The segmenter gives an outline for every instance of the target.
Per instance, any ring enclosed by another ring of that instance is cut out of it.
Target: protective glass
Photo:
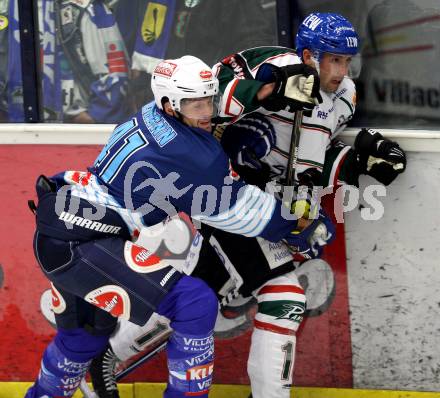
[[[356,78],[359,76],[361,68],[361,58],[360,54],[353,55],[347,56],[346,55],[327,53],[335,57],[333,62],[330,63],[335,72],[339,67],[339,70],[346,69],[345,75],[352,79]]]

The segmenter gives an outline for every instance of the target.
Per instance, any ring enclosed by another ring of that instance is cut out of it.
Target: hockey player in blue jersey
[[[164,397],[207,396],[212,381],[214,350],[212,335],[218,307],[216,296],[201,280],[183,275],[167,260],[134,243],[139,230],[157,223],[179,211],[187,212],[194,219],[219,229],[250,237],[260,236],[273,241],[283,240],[295,249],[314,257],[334,236],[334,228],[323,212],[314,220],[295,219],[284,208],[280,201],[254,186],[244,184],[231,172],[229,160],[211,133],[211,120],[214,110],[214,98],[218,91],[218,81],[208,66],[195,57],[187,56],[159,63],[153,72],[152,85],[155,101],[146,105],[131,119],[118,126],[88,172],[66,171],[49,178],[40,175],[37,181],[38,206],[31,206],[36,214],[37,225],[34,240],[34,251],[41,269],[50,280],[58,304],[56,310],[58,332],[44,353],[38,378],[26,394],[26,398],[49,398],[72,396],[95,356],[105,349],[117,316],[143,326],[154,311],[170,319],[173,332],[167,347],[169,375]],[[305,76],[312,85],[284,88],[292,81],[288,75],[279,95],[289,94],[288,102],[300,109],[314,101],[314,75]],[[295,74],[304,74],[296,69]]]

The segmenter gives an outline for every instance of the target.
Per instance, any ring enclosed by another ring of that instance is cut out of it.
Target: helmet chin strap
[[[178,119],[181,123],[185,124],[184,121],[184,115],[179,111],[175,111],[177,115],[177,121]]]
[[[320,72],[320,64],[321,54],[319,51],[315,50],[311,53],[313,54],[311,58],[312,62],[313,62],[314,66],[318,73],[319,76]]]

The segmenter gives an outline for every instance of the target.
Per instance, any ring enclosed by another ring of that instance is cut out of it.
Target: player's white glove
[[[298,75],[292,76],[287,79],[284,95],[287,97],[300,102],[311,104],[315,106],[319,104],[320,102],[319,98],[315,96],[314,90],[318,82],[318,88],[319,86],[319,79],[320,78],[316,79],[315,75],[312,74],[308,76]]]
[[[275,87],[271,95],[262,101],[263,107],[270,111],[275,111],[285,110],[291,112],[301,110],[305,111],[313,109],[317,105],[322,102],[322,98],[320,94],[320,82],[318,72],[314,68],[304,64],[298,64],[279,67],[269,64],[263,65],[271,65],[265,68],[270,68],[273,76],[273,80],[275,83]]]

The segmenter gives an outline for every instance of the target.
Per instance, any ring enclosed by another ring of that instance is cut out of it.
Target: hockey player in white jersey
[[[238,168],[241,176],[250,183],[264,186],[270,179],[284,182],[293,121],[293,115],[284,97],[280,94],[286,74],[302,62],[318,69],[320,74],[322,103],[303,117],[295,179],[299,184],[328,186],[344,182],[356,185],[360,174],[368,173],[387,186],[406,166],[405,156],[397,144],[384,139],[378,132],[362,129],[353,148],[334,140],[353,116],[356,97],[354,82],[348,77],[351,60],[358,52],[358,36],[349,21],[337,14],[314,13],[308,16],[300,26],[296,39],[297,52],[282,47],[262,47],[246,50],[230,56],[215,66],[223,94],[222,123],[235,123],[226,128],[221,139],[223,147]],[[297,331],[305,310],[305,295],[294,272],[295,267],[287,247],[281,244],[274,248],[262,239],[232,238],[229,234],[204,228],[202,232],[204,239],[198,246],[199,259],[192,274],[201,277],[217,292],[220,299],[233,290],[244,296],[254,295],[259,300],[248,363],[248,371],[254,398],[286,398],[290,396]],[[130,354],[128,338],[131,329],[125,325],[124,332],[114,335],[112,345],[117,354],[125,360]],[[286,313],[285,308],[275,304],[280,302],[292,310]],[[156,324],[149,324],[143,331],[154,328]],[[133,348],[134,337],[130,341]]]
[[[346,175],[339,167],[349,148],[332,151],[331,158],[338,154],[336,162],[322,174],[324,162],[329,148],[336,143],[335,139],[346,126],[353,116],[356,104],[356,91],[354,83],[349,76],[351,60],[358,54],[359,39],[351,23],[342,16],[336,14],[314,13],[305,18],[300,26],[296,39],[296,52],[290,49],[279,47],[261,47],[245,50],[227,57],[214,67],[220,82],[221,91],[224,92],[222,110],[223,122],[238,120],[250,112],[258,112],[264,114],[270,121],[276,133],[276,142],[262,162],[270,166],[270,179],[284,179],[293,120],[292,113],[286,112],[284,103],[280,100],[278,107],[274,107],[273,94],[268,97],[268,104],[255,102],[256,93],[264,83],[272,82],[276,85],[286,70],[301,62],[317,68],[320,73],[322,103],[315,107],[312,112],[304,114],[301,126],[301,134],[296,172],[297,180],[301,178],[301,173],[309,169],[317,170],[325,178],[320,182],[323,186],[336,184],[339,179],[347,183],[357,185],[357,179],[360,173],[368,173],[387,186],[404,168],[389,163],[403,164],[403,154],[392,150],[388,140],[383,140],[379,133],[364,130],[358,135],[355,148],[359,163],[354,165],[355,158],[350,160],[354,167],[352,175]],[[244,165],[249,157],[246,153],[261,141],[256,134],[252,140],[248,132],[248,144],[242,146],[246,149],[237,160]],[[381,159],[372,164],[367,162],[369,155]],[[237,147],[229,144],[234,140],[225,137],[228,148]]]

